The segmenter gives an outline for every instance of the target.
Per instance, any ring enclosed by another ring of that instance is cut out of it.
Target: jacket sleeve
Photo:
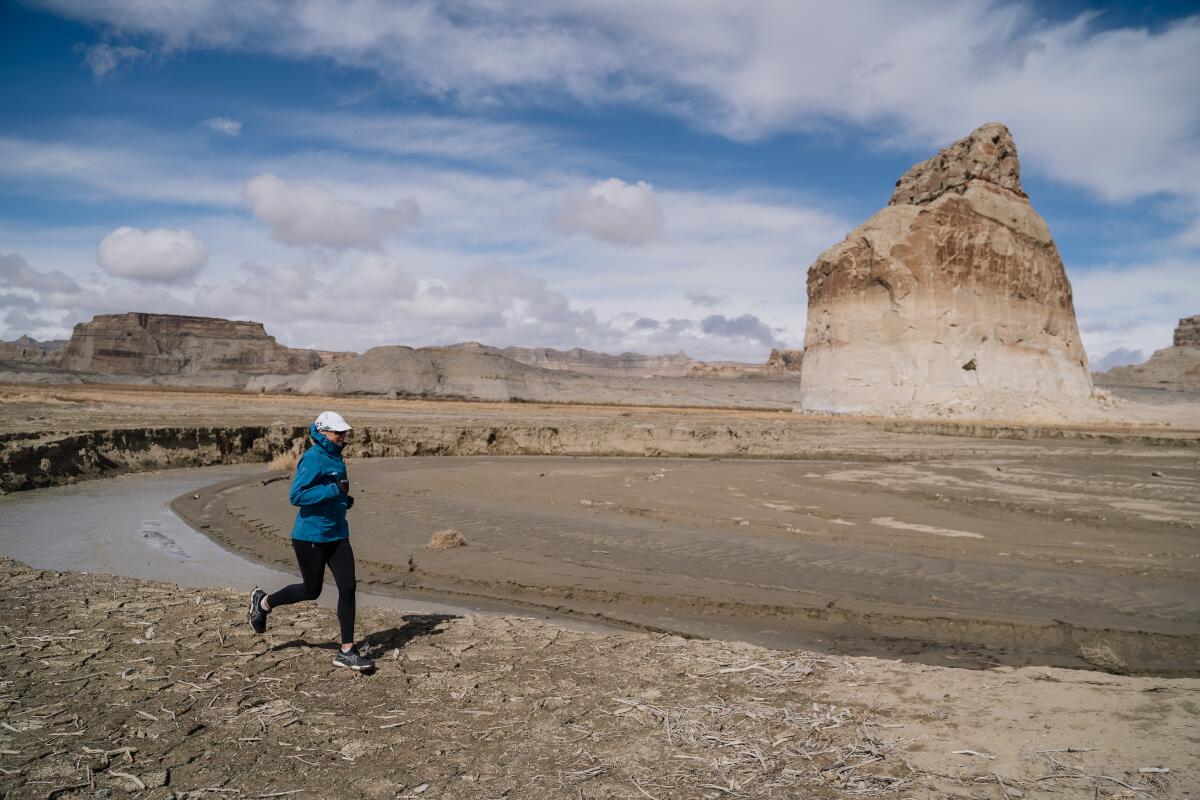
[[[301,458],[292,483],[289,498],[290,504],[301,507],[324,504],[334,499],[340,495],[340,491],[335,482],[325,482],[325,477],[315,465],[316,459]]]

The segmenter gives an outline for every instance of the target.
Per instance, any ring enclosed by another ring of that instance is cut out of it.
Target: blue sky
[[[125,0],[0,4],[0,322],[0,336],[61,337],[96,312],[163,311],[256,319],[288,345],[362,350],[378,344],[442,344],[467,341],[763,360],[771,347],[802,345],[806,272],[817,256],[884,205],[902,171],[986,121],[1004,121],[1017,139],[1026,190],[1055,235],[1072,281],[1084,344],[1094,363],[1137,360],[1168,344],[1177,318],[1200,312],[1200,11],[1195,3],[854,2],[827,9],[805,3],[582,0],[578,2],[248,2]]]

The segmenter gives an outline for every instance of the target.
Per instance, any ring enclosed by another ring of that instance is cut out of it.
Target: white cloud
[[[643,180],[631,185],[615,177],[596,183],[585,191],[570,193],[554,219],[557,229],[567,233],[586,233],[601,241],[625,247],[634,247],[646,244],[661,237],[664,226],[664,214],[655,197],[652,186]]]
[[[274,120],[293,134],[327,140],[362,151],[483,163],[493,167],[496,163],[517,163],[526,168],[531,158],[544,164],[547,159],[565,157],[566,148],[551,131],[534,126],[459,116],[437,116],[425,114],[403,115],[327,114],[293,113],[275,115]]]
[[[140,130],[137,144],[105,144],[47,141],[0,136],[0,173],[11,184],[31,191],[60,197],[64,194],[88,200],[118,198],[160,201],[193,205],[236,206],[245,173],[237,164],[204,162],[176,152],[162,141],[145,137]],[[126,132],[126,139],[134,138],[133,132]]]
[[[94,77],[98,80],[117,70],[122,64],[134,61],[147,56],[146,52],[140,48],[129,46],[112,46],[105,43],[101,43],[93,46],[86,46],[80,45],[79,49],[84,53],[83,63],[92,73]]]
[[[188,230],[155,229],[148,231],[125,226],[115,230],[102,240],[96,255],[96,262],[111,275],[152,283],[176,283],[189,280],[203,267],[208,257],[205,245]]]
[[[1086,352],[1090,354],[1109,354],[1118,349],[1148,353],[1171,345],[1173,331],[1179,319],[1196,313],[1200,306],[1200,260],[1184,259],[1167,259],[1145,264],[1126,264],[1069,270],[1080,330]]]
[[[32,268],[23,257],[15,253],[0,254],[0,283],[17,289],[31,290],[40,293],[69,293],[79,291],[79,285],[73,278],[58,270],[43,272]]]
[[[243,194],[255,217],[271,226],[273,238],[283,243],[294,245],[313,245],[336,249],[359,248],[368,249],[379,248],[389,236],[416,223],[420,215],[420,208],[412,197],[397,198],[390,207],[365,207],[356,202],[340,199],[322,185],[290,184],[269,172],[253,177],[246,185]]]
[[[871,1],[836,4],[719,1],[699,5],[689,0],[582,2],[469,0],[451,5],[248,1],[232,5],[215,0],[178,4],[151,2],[45,0],[64,15],[108,26],[116,33],[148,35],[168,51],[214,48],[260,51],[290,58],[320,58],[369,70],[434,96],[473,107],[481,103],[540,104],[567,97],[586,104],[635,104],[680,116],[698,127],[743,140],[846,122],[886,130],[892,140],[923,151],[961,136],[982,122],[997,119],[1012,126],[1023,158],[1047,173],[1116,200],[1167,191],[1195,197],[1200,180],[1200,110],[1193,76],[1200,73],[1200,14],[1157,29],[1104,29],[1104,16],[1091,12],[1066,20],[1048,19],[1029,3],[1000,0],[945,4],[939,0]]]
[[[233,137],[240,135],[242,127],[242,123],[235,119],[224,117],[215,117],[204,120],[203,124],[215,131]]]

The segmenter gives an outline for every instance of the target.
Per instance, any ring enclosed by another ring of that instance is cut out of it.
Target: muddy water
[[[171,499],[216,482],[247,477],[264,469],[259,464],[157,472],[0,496],[0,554],[40,569],[87,572],[165,581],[192,587],[220,586],[248,590],[258,585],[273,589],[297,581],[296,574],[236,555],[185,523],[168,507]],[[407,612],[457,614],[486,612],[493,609],[358,591],[359,605],[402,609]],[[336,606],[337,590],[329,583],[317,604],[328,607]],[[575,628],[597,628],[574,623]]]

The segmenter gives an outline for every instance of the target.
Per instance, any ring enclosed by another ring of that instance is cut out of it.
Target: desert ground
[[[0,787],[10,797],[325,797],[331,791],[358,797],[972,797],[1195,797],[1200,790],[1200,680],[1196,676],[1200,426],[1189,414],[1140,424],[1054,426],[814,417],[784,412],[402,401],[92,387],[0,387],[0,455],[11,475],[39,477],[22,488],[178,466],[283,458],[275,467],[179,498],[178,509],[225,548],[273,563],[287,537],[286,461],[304,424],[326,406],[340,410],[357,428],[349,456],[357,503],[351,521],[365,589],[475,599],[623,624],[629,632],[587,633],[511,614],[424,616],[364,608],[358,630],[381,666],[374,675],[348,675],[331,664],[332,611],[298,606],[275,615],[265,638],[249,632],[239,592],[2,565]],[[433,531],[458,529],[467,545],[443,551],[426,548]]]
[[[0,785],[8,798],[269,798],[273,797],[460,798],[837,798],[1192,797],[1197,792],[1198,680],[1133,677],[1041,667],[965,670],[862,657],[842,657],[656,634],[598,634],[569,631],[528,619],[409,615],[365,609],[359,619],[365,648],[380,661],[375,674],[353,675],[332,666],[332,611],[297,607],[274,614],[266,636],[255,636],[242,620],[244,596],[225,590],[181,589],[170,584],[39,571],[0,560],[6,602],[0,606],[3,724],[0,728]]]

